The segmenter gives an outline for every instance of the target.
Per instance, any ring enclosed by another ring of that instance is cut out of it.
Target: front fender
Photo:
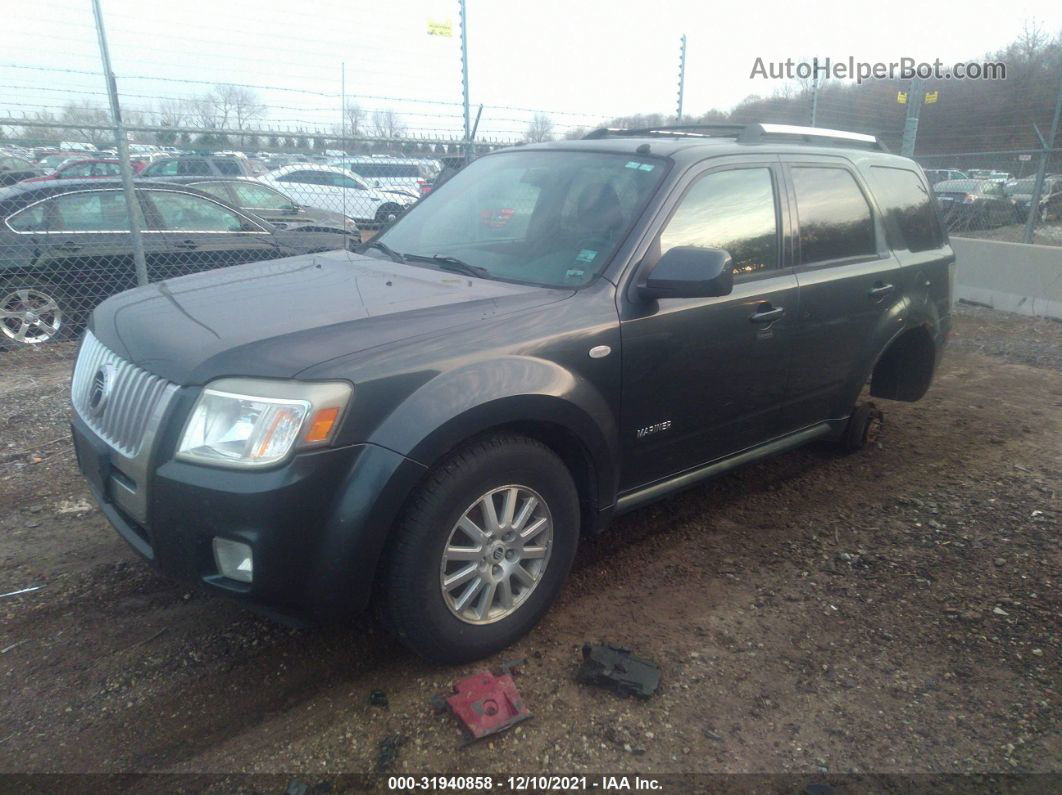
[[[509,355],[476,362],[444,372],[423,384],[404,401],[379,425],[368,441],[395,451],[425,466],[429,466],[467,439],[488,430],[506,425],[534,423],[558,427],[579,440],[592,465],[599,507],[611,505],[615,498],[618,474],[615,463],[619,458],[617,422],[614,412],[597,388],[585,378],[556,363],[535,357]]]

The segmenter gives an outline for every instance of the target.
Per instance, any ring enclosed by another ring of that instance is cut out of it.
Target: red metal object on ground
[[[506,730],[516,724],[531,717],[516,688],[511,675],[507,674],[496,676],[484,671],[457,682],[454,686],[454,694],[448,697],[446,701],[454,715],[458,718],[471,741]]]

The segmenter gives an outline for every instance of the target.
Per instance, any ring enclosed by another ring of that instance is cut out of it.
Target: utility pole
[[[465,155],[466,164],[470,162],[472,154],[468,66],[467,20],[466,0],[459,0],[461,33],[462,90],[463,104]]]
[[[1034,124],[1034,129],[1040,139],[1043,149],[1039,166],[1036,176],[1023,236],[1023,243],[1029,243],[1033,241],[1034,230],[1050,152],[1053,148],[1062,114],[1062,81],[1060,81],[1059,92],[1056,102],[1051,128],[1046,142]]]
[[[92,0],[93,13],[98,36],[101,58],[109,99],[113,127],[116,135],[120,174],[128,213],[128,219],[137,284],[142,286],[148,283],[145,255],[141,233],[139,213],[139,205],[133,186],[133,178],[128,149],[127,137],[122,120],[115,78],[111,65],[101,9],[99,0]]]
[[[677,102],[677,121],[681,122],[683,118],[684,83],[687,39],[685,34],[682,34],[680,41],[679,76]]]
[[[920,110],[923,102],[923,81],[919,78],[914,78],[911,83],[907,98],[907,112],[903,134],[900,154],[906,157],[913,157],[918,127]]]

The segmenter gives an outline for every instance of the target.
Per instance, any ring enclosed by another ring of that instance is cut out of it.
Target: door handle
[[[895,289],[894,285],[880,282],[877,282],[868,292],[868,296],[873,299],[881,298],[888,295],[894,291]]]
[[[174,248],[187,249],[194,249],[198,248],[198,244],[194,241],[190,240],[185,240],[174,243]]]
[[[784,315],[785,311],[784,307],[773,307],[768,303],[760,304],[759,310],[750,316],[750,322],[758,324],[765,324],[770,323],[780,318]]]
[[[57,250],[65,252],[76,252],[82,250],[82,245],[71,241],[67,241],[56,246]]]

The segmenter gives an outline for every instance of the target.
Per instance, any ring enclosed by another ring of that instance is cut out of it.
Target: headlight
[[[177,458],[188,461],[233,467],[262,467],[282,461],[296,446],[300,449],[325,445],[331,442],[353,390],[350,384],[343,382],[305,382],[236,378],[226,378],[211,383],[200,395],[185,426],[177,451]]]

